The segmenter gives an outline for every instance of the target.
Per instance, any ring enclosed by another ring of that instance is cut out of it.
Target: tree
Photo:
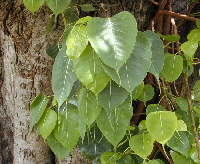
[[[52,153],[47,145],[40,136],[35,137],[35,132],[29,132],[29,124],[30,118],[29,103],[39,94],[39,98],[34,100],[42,100],[46,101],[46,95],[52,95],[51,86],[51,73],[53,60],[45,54],[48,47],[57,45],[66,25],[69,26],[72,24],[63,23],[61,14],[57,16],[60,12],[60,8],[56,8],[54,4],[50,5],[50,1],[46,1],[55,14],[54,16],[46,4],[36,11],[43,3],[43,1],[39,1],[32,6],[26,0],[24,2],[30,10],[35,11],[34,15],[25,8],[21,1],[7,1],[0,2],[2,7],[1,28],[1,52],[2,64],[1,79],[3,79],[1,93],[2,97],[1,116],[1,137],[3,142],[1,144],[2,154],[1,158],[3,163],[33,163],[53,163],[54,159]],[[137,20],[138,24],[138,29],[143,31],[148,28],[152,18],[156,26],[149,26],[150,30],[154,27],[156,31],[166,36],[161,36],[165,41],[172,42],[177,41],[176,37],[171,39],[165,35],[176,34],[176,27],[173,23],[173,33],[170,33],[171,27],[169,26],[170,16],[182,16],[171,12],[165,12],[165,10],[170,11],[171,1],[159,1],[157,9],[157,2],[143,1],[108,1],[104,2],[100,1],[76,1],[79,12],[79,16],[83,17],[88,15],[92,16],[111,17],[122,11],[127,10],[133,14]],[[143,98],[139,98],[141,100],[137,106],[134,116],[130,125],[137,124],[141,121],[138,116],[144,108]],[[145,80],[147,84],[153,84],[152,76],[150,74]],[[70,11],[65,11],[66,20],[69,22],[69,14],[75,14]],[[48,54],[55,55],[58,53],[52,53],[52,49],[57,51],[57,46],[49,49]],[[81,89],[81,95],[90,94],[86,89]],[[161,103],[164,107],[169,108],[165,98]],[[166,80],[171,82],[177,79],[171,79],[171,74],[168,79],[165,75]],[[74,23],[78,17],[70,17],[73,18],[70,23]],[[136,138],[134,138],[130,141],[134,145]],[[155,9],[159,11],[155,18]],[[90,18],[83,20],[85,24]],[[62,106],[62,100],[57,105]],[[186,102],[181,98],[180,103]],[[176,157],[181,158],[182,156],[173,155]],[[180,12],[177,7],[175,12]],[[37,104],[32,103],[32,108]],[[93,91],[97,95],[99,91]],[[178,4],[185,4],[183,1]],[[197,1],[191,4],[194,6]],[[148,85],[146,88],[153,88]],[[46,111],[46,116],[50,111]],[[174,117],[170,114],[170,119]],[[155,143],[157,146],[159,149],[159,144]],[[145,33],[147,36],[152,34]],[[81,98],[77,101],[82,102]],[[34,120],[33,123],[40,121]],[[47,137],[44,132],[42,135]],[[193,19],[188,16],[187,19]],[[188,43],[184,44],[186,48]],[[60,118],[63,118],[61,112]],[[116,146],[117,143],[111,143]],[[67,7],[64,6],[62,11]],[[94,4],[92,5],[84,5],[86,4]],[[91,12],[83,12],[88,10]],[[91,51],[89,47],[87,51]],[[187,47],[184,52],[186,54]],[[155,100],[152,104],[159,100]],[[177,5],[176,2],[172,5]],[[62,47],[66,46],[63,43]],[[41,91],[45,94],[40,94]],[[143,34],[141,32],[141,39]],[[55,113],[51,111],[52,115]],[[171,59],[169,54],[169,60]],[[77,68],[79,63],[77,62]],[[136,35],[131,37],[136,37]]]

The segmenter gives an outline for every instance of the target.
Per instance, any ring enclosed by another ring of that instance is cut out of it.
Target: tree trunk
[[[30,103],[38,93],[42,92],[48,95],[52,95],[51,82],[51,75],[53,60],[46,55],[46,48],[57,44],[60,37],[63,31],[64,27],[61,17],[58,17],[56,24],[53,28],[50,35],[46,35],[46,29],[51,13],[50,9],[47,6],[43,5],[34,15],[25,8],[21,0],[5,0],[0,2],[0,84],[0,139],[0,163],[5,164],[50,164],[57,163],[52,153],[47,145],[40,136],[38,136],[33,132],[29,132],[30,111],[29,108]],[[98,9],[97,11],[88,13],[80,12],[80,16],[82,17],[87,15],[104,17],[113,15],[125,10],[131,12],[135,17],[138,23],[138,29],[143,31],[147,29],[151,19],[155,16],[156,11],[158,7],[149,1],[145,0],[76,0],[77,4],[93,3]],[[74,159],[70,156],[62,161],[63,164],[72,163],[79,164],[90,163],[81,156],[77,149],[74,150],[75,157]]]

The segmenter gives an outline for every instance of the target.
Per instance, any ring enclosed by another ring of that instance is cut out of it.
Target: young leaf
[[[188,138],[186,134],[188,132],[175,131],[175,132],[171,139],[167,142],[167,146],[168,146],[172,149],[179,152],[184,155],[187,156],[188,156],[188,154],[191,144],[190,146]]]
[[[172,82],[176,80],[180,75],[182,73],[183,65],[183,59],[182,57],[178,55],[169,54],[165,57],[164,66],[161,72],[163,76],[167,81]]]
[[[102,154],[101,157],[101,163],[104,164],[113,164],[122,157],[121,156],[120,154],[116,154],[115,152],[106,152]]]
[[[80,81],[97,96],[106,86],[108,83],[110,79],[110,78],[106,73],[102,67],[101,61],[100,60],[98,56],[94,50],[91,46],[88,46],[83,52],[79,58],[74,62],[74,66],[75,72]]]
[[[186,55],[189,57],[193,57],[198,47],[198,43],[197,43],[193,41],[186,41],[188,42],[184,42],[181,46],[181,50],[185,53],[183,54]]]
[[[52,88],[56,98],[58,102],[58,106],[59,108],[68,97],[71,91],[73,85],[77,78],[74,72],[73,73],[73,68],[72,61],[66,56],[66,52],[65,48],[62,48],[59,52],[55,60],[52,73]]]
[[[200,29],[195,29],[191,31],[190,32],[187,37],[189,41],[190,41],[194,42],[199,43],[200,39]]]
[[[40,93],[33,101],[30,106],[31,112],[30,116],[31,114],[30,129],[31,131],[35,123],[39,123],[38,122],[42,116],[45,110],[48,103],[49,99],[47,99],[45,95],[42,93]]]
[[[187,126],[183,120],[177,120],[177,125],[176,130],[179,131],[187,131]]]
[[[74,108],[68,108],[67,111],[62,111],[58,113],[58,121],[56,126],[54,130],[54,133],[55,137],[60,143],[71,151],[77,143],[80,136],[79,129],[79,117],[78,110]]]
[[[50,109],[47,109],[44,113],[39,122],[38,121],[38,126],[40,133],[45,140],[51,133],[55,127],[57,119],[57,113],[54,111]]]
[[[177,118],[174,112],[166,111],[160,111],[156,112],[152,112],[147,115],[146,122],[146,126],[148,131],[152,137],[154,139],[162,144],[165,144],[173,135],[176,129],[177,125]]]
[[[131,157],[130,155],[123,155],[120,159],[116,161],[116,164],[135,164],[135,162]]]
[[[145,102],[151,100],[153,98],[154,94],[154,89],[151,85],[147,84],[143,86],[145,87],[144,88],[141,94],[138,98],[138,100]]]
[[[152,57],[150,44],[146,36],[142,32],[138,32],[135,45],[131,55],[124,65],[120,68],[118,72],[114,69],[108,66],[104,65],[103,65],[105,70],[112,79],[113,80],[119,85],[123,87],[130,93],[134,90],[135,87],[142,83],[147,74],[148,71],[151,64],[151,57]]]
[[[90,20],[87,25],[87,28],[88,38],[92,46],[105,64],[114,69],[117,70],[125,63],[131,54],[132,50],[133,50],[136,39],[137,31],[137,24],[135,19],[133,15],[127,11],[123,11],[114,16],[110,18],[103,18],[95,17],[91,19]]]
[[[110,81],[110,82],[103,91],[99,94],[98,98],[98,102],[100,106],[104,108],[108,112],[112,110],[113,110],[113,108],[117,107],[123,103],[126,99],[127,98],[129,93],[122,87],[121,87],[114,82],[115,81]]]
[[[194,96],[195,99],[200,100],[200,80],[198,80],[195,84],[192,90],[192,92]]]
[[[97,104],[97,101],[95,95],[89,90],[85,88],[84,88],[80,90],[78,96],[78,107],[79,113],[83,120],[85,124],[87,124],[89,126],[94,122],[99,115],[101,111],[102,108]]]
[[[102,153],[111,151],[111,145],[106,139],[101,132],[97,126],[94,126],[87,135],[86,135],[84,140],[83,141],[83,142],[80,141],[78,145],[78,147],[82,154],[93,163],[100,163],[100,158]]]
[[[99,116],[96,121],[99,128],[108,141],[116,148],[117,144],[122,140],[126,132],[126,130],[132,116],[132,111],[133,113],[132,107],[130,101],[130,97],[121,105],[113,109],[108,113],[104,110],[102,110]]]
[[[146,113],[147,115],[152,112],[162,111],[166,111],[165,108],[160,105],[156,104],[152,104],[148,105],[148,106],[146,110]]]
[[[57,139],[55,138],[54,133],[51,133],[50,137],[49,135],[48,137],[46,141],[47,141],[48,145],[51,149],[58,159],[59,160],[60,160],[68,156],[70,152],[70,150],[65,147],[60,143],[59,143]]]
[[[67,7],[70,3],[71,0],[46,0],[47,3],[50,8],[54,13],[56,16],[60,13],[62,13]]]
[[[42,5],[44,2],[44,0],[23,0],[24,5],[26,6],[28,10],[29,10],[33,13],[39,9]]]
[[[163,43],[159,37],[155,32],[151,31],[147,30],[149,31],[145,31],[144,33],[148,38],[149,41],[151,45],[151,49],[152,55],[151,62],[152,62],[151,66],[149,70],[149,72],[153,74],[158,78],[159,74],[161,71],[163,67],[164,63],[164,50]]]
[[[88,20],[92,18],[88,16],[83,18],[82,18],[76,22],[76,24],[72,29],[69,34],[66,41],[67,46],[67,50],[66,52],[67,56],[71,58],[73,60],[77,59],[84,50],[86,47],[88,43],[88,41],[86,29],[85,22],[86,24]]]
[[[151,136],[150,136],[148,132],[147,134],[143,133],[144,134],[134,135],[134,136],[130,138],[130,140],[129,144],[131,148],[136,154],[140,156],[144,159],[146,159],[149,154],[150,154],[153,149],[153,145],[154,141]]]

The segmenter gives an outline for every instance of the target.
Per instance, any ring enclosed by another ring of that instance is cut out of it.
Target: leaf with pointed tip
[[[157,77],[159,76],[159,74],[161,71],[163,67],[164,63],[164,50],[163,43],[159,37],[155,32],[151,31],[147,30],[149,31],[145,31],[144,33],[148,38],[149,41],[151,45],[152,57],[151,62],[152,62],[151,66],[149,70],[149,72],[153,74]]]
[[[187,37],[189,41],[195,42],[198,43],[200,42],[200,29],[195,29],[191,30]]]
[[[74,108],[68,108],[67,111],[62,111],[58,113],[58,122],[54,130],[54,133],[55,137],[60,143],[71,151],[77,143],[80,136],[79,129],[79,121],[78,123],[79,117],[78,110]]]
[[[59,52],[56,58],[53,66],[52,77],[52,88],[56,98],[58,102],[58,106],[59,108],[68,97],[71,91],[73,85],[77,78],[74,72],[73,71],[73,67],[72,62],[66,55],[66,49],[63,47]]]
[[[141,95],[144,88],[144,82],[143,82],[135,88],[132,93],[132,97],[134,100],[138,99],[140,95]]]
[[[125,63],[131,54],[132,50],[133,50],[136,39],[137,32],[137,24],[135,19],[133,15],[127,11],[123,11],[110,18],[103,18],[95,17],[91,19],[90,20],[87,25],[87,28],[88,38],[92,46],[105,64],[114,69],[117,70]]]
[[[74,63],[74,69],[77,76],[81,82],[97,96],[106,86],[108,83],[110,79],[110,78],[106,73],[102,67],[102,64],[98,56],[94,50],[91,46],[87,46],[87,47],[81,55]]]
[[[41,94],[38,94],[32,102],[30,106],[31,112],[30,116],[31,114],[30,129],[31,131],[35,123],[39,123],[38,122],[42,116],[45,110],[49,100],[43,93],[39,93]]]
[[[140,32],[138,32],[134,49],[133,50],[131,55],[124,65],[120,68],[118,72],[114,69],[106,65],[103,65],[103,66],[105,70],[112,79],[113,80],[119,85],[123,87],[130,93],[134,90],[135,87],[142,83],[148,72],[151,64],[151,57],[152,57],[150,44],[147,38],[144,33]]]
[[[183,98],[182,97],[178,97],[177,99],[176,97],[176,102],[178,106],[179,106],[181,110],[188,112],[188,105],[187,101]]]
[[[67,8],[70,3],[71,0],[46,0],[47,3],[50,8],[54,13],[56,16],[61,13]]]
[[[121,87],[113,81],[110,81],[109,83],[99,95],[98,98],[98,102],[101,107],[103,107],[108,113],[111,110],[113,110],[113,108],[117,107],[123,103],[126,99],[127,98],[129,93],[122,87]]]
[[[147,84],[146,85],[145,83],[144,88],[141,94],[138,98],[138,100],[145,102],[151,100],[153,98],[154,94],[154,89],[151,85]]]
[[[68,156],[70,152],[70,150],[65,147],[60,143],[59,143],[57,139],[55,138],[54,133],[52,133],[48,136],[47,140],[46,140],[49,146],[58,159],[60,160]]]
[[[193,41],[186,41],[188,42],[183,42],[185,43],[181,44],[181,50],[185,53],[183,54],[189,57],[193,57],[198,47],[198,43],[197,43]]]
[[[44,0],[23,0],[24,5],[26,6],[28,10],[29,10],[33,13],[39,9],[42,5],[44,2]]]
[[[78,107],[79,113],[85,124],[87,124],[89,126],[94,122],[99,115],[101,111],[102,108],[97,104],[97,101],[95,95],[89,90],[85,88],[84,88],[80,90],[78,96]]]
[[[117,144],[122,140],[126,132],[126,130],[132,116],[133,110],[131,104],[131,99],[129,96],[124,103],[117,107],[113,109],[108,113],[104,110],[102,110],[99,116],[96,121],[99,128],[108,141],[116,148]]]
[[[48,48],[46,51],[46,52],[51,58],[55,59],[57,55],[59,52],[59,51],[62,47],[61,43],[60,45],[56,45]]]
[[[85,23],[87,23],[88,20],[92,18],[89,16],[82,18],[78,20],[70,32],[67,38],[66,42],[67,46],[67,50],[66,52],[68,57],[69,57],[73,60],[77,59],[79,57],[86,47],[88,43],[88,39],[87,34]]]
[[[146,126],[148,131],[152,137],[154,139],[162,144],[165,144],[173,135],[176,129],[177,125],[177,118],[174,112],[166,111],[160,111],[156,112],[152,112],[147,115],[146,122]]]
[[[150,154],[153,149],[153,145],[154,141],[148,132],[147,134],[143,133],[143,134],[141,134],[135,135],[130,138],[129,144],[131,148],[136,154],[140,156],[144,159],[146,159],[146,157]]]
[[[180,75],[182,73],[183,65],[183,59],[182,57],[178,55],[169,54],[165,57],[164,66],[161,72],[163,76],[167,81],[172,82],[176,80]]]
[[[44,113],[39,122],[38,121],[38,126],[40,133],[45,140],[51,133],[55,127],[57,119],[57,113],[54,111],[50,109],[47,109]]]

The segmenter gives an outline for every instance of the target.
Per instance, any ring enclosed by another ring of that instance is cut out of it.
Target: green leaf
[[[200,39],[200,29],[194,29],[191,31],[190,32],[187,37],[188,39],[189,40],[193,42],[199,43]]]
[[[110,81],[110,82],[103,91],[99,94],[98,101],[99,105],[104,108],[108,112],[112,110],[113,110],[113,108],[117,107],[123,103],[126,99],[127,98],[129,93],[122,87],[121,87],[114,82],[115,81]]]
[[[99,115],[101,111],[102,108],[97,104],[97,101],[95,95],[89,90],[85,88],[84,88],[80,90],[78,96],[78,107],[79,113],[83,120],[85,124],[87,124],[89,126],[94,122]]]
[[[92,4],[83,4],[85,5],[81,5],[81,10],[85,12],[95,11],[96,10],[93,6]]]
[[[181,44],[181,49],[184,53],[186,55],[189,57],[193,57],[198,47],[198,43],[197,43],[193,41],[186,41],[188,42],[183,42],[185,43]]]
[[[78,119],[79,123],[79,131],[82,141],[83,141],[85,136],[86,130],[86,125],[83,121],[82,117],[79,117],[79,121]]]
[[[116,148],[117,144],[122,140],[126,132],[126,130],[132,116],[133,109],[132,109],[130,97],[123,103],[123,104],[118,107],[113,109],[108,113],[104,110],[102,110],[99,116],[96,121],[99,128],[108,141]]]
[[[114,69],[117,70],[125,63],[131,54],[132,50],[133,50],[136,39],[137,31],[137,24],[135,19],[133,15],[127,11],[123,11],[114,16],[110,18],[103,18],[95,17],[91,19],[90,20],[87,25],[87,28],[88,38],[92,46],[105,64]]]
[[[188,138],[186,134],[186,132],[176,131],[175,132],[171,139],[167,142],[167,146],[168,146],[172,149],[179,152],[184,155],[187,156],[188,156],[188,151],[189,153],[190,146]]]
[[[73,67],[72,62],[66,55],[66,51],[64,47],[59,51],[59,52],[56,58],[53,66],[52,77],[52,88],[56,98],[58,102],[58,106],[59,108],[68,97],[71,91],[73,85],[77,78],[74,72],[73,71]]]
[[[117,159],[116,164],[135,164],[135,162],[131,157],[130,155],[125,155],[121,157],[122,158],[118,160]]]
[[[132,93],[132,97],[134,100],[139,99],[137,98],[141,95],[144,88],[144,82],[143,82],[135,88]]]
[[[174,112],[166,111],[161,111],[157,112],[152,112],[147,115],[146,122],[147,129],[150,134],[152,137],[154,139],[162,144],[165,144],[173,135],[176,129],[177,125],[177,118]]]
[[[71,0],[46,0],[47,3],[50,8],[54,13],[56,16],[60,13],[61,13],[67,8],[70,3]]]
[[[40,133],[45,140],[51,133],[55,127],[57,119],[57,113],[54,111],[50,109],[47,109],[44,113],[39,122],[38,121],[38,126]]]
[[[89,16],[86,17],[82,18],[76,22],[76,24],[72,29],[69,34],[66,41],[67,46],[67,50],[66,52],[67,56],[71,58],[73,60],[77,59],[79,57],[86,47],[88,43],[88,39],[87,34],[85,23],[87,23],[88,20],[92,18]]]
[[[182,57],[178,55],[169,54],[165,57],[164,66],[161,72],[163,76],[168,82],[172,82],[176,80],[180,75],[182,73],[183,65],[183,59]]]
[[[187,131],[187,126],[183,120],[177,120],[177,125],[176,130],[179,131]]]
[[[57,55],[59,52],[59,51],[62,47],[62,45],[54,45],[56,46],[49,47],[46,51],[46,52],[51,58],[55,59]]]
[[[27,9],[31,11],[33,13],[36,11],[43,5],[44,1],[45,0],[23,0],[23,2]]]
[[[91,46],[87,46],[87,47],[78,59],[74,62],[74,66],[75,72],[80,81],[97,96],[106,86],[108,83],[110,79],[110,78],[106,73],[102,67],[101,61],[100,60],[98,56],[94,50]]]
[[[198,159],[198,155],[196,146],[194,146],[190,149],[189,154],[190,158],[194,161],[199,164],[200,163],[200,159]]]
[[[134,135],[134,136],[130,138],[130,142],[129,144],[131,148],[136,154],[140,156],[144,159],[146,159],[149,154],[150,156],[150,154],[153,149],[153,145],[154,141],[151,136],[150,136],[148,132],[147,134],[144,133],[139,135]]]
[[[192,90],[192,92],[194,96],[195,99],[200,100],[200,80],[198,80],[195,84]]]
[[[200,30],[200,22],[199,18],[196,22],[197,28],[199,28]]]
[[[49,146],[58,159],[60,160],[68,156],[70,152],[69,149],[68,149],[65,147],[60,143],[59,143],[57,139],[55,138],[54,133],[51,133],[50,137],[49,135],[47,139],[48,140],[46,140]]]
[[[45,95],[43,93],[39,93],[41,94],[38,94],[37,98],[36,96],[35,98],[32,102],[30,106],[31,112],[30,129],[31,131],[35,123],[39,123],[38,122],[42,116],[45,110],[48,103],[49,99],[47,99]]]
[[[164,63],[164,50],[163,43],[159,37],[155,32],[151,31],[147,30],[149,31],[145,31],[144,33],[148,38],[151,45],[152,57],[151,62],[152,62],[151,66],[149,70],[149,72],[153,74],[158,78],[159,74],[161,71],[163,67]]]
[[[152,57],[150,44],[146,36],[142,32],[138,32],[135,45],[131,55],[124,65],[117,71],[114,69],[108,66],[104,65],[104,68],[105,70],[112,79],[113,80],[119,85],[123,87],[130,93],[134,90],[135,87],[142,83],[148,72],[151,64],[151,57]]]
[[[151,85],[147,84],[143,86],[145,87],[144,88],[141,95],[138,97],[138,100],[145,102],[152,99],[154,95],[154,89]]]
[[[165,164],[162,160],[158,159],[152,159],[154,160],[150,160],[146,163],[149,164]]]
[[[152,104],[148,105],[148,106],[146,110],[146,113],[147,115],[152,112],[162,111],[166,111],[165,108],[160,105],[156,104]]]
[[[120,156],[122,155],[117,154],[113,152],[106,152],[102,154],[101,157],[101,163],[104,164],[113,164],[122,157]]]
[[[176,97],[176,102],[178,106],[179,106],[181,110],[188,112],[188,105],[187,101],[183,98],[182,97],[178,97],[177,99]]]
[[[178,35],[167,35],[164,37],[164,41],[165,40],[169,42],[178,42],[180,40],[180,36]]]
[[[96,126],[94,126],[87,135],[83,141],[83,142],[80,141],[78,145],[78,147],[82,154],[93,163],[100,163],[100,158],[102,153],[103,154],[105,152],[111,151],[111,145],[102,134],[98,127]]]
[[[179,155],[178,153],[174,152],[170,152],[171,155],[174,162],[174,164],[196,164],[192,159],[187,157],[183,155]]]
[[[58,121],[56,126],[54,130],[54,134],[56,138],[60,143],[71,151],[77,143],[80,136],[79,129],[79,117],[78,110],[74,108],[68,108],[67,111],[62,111],[58,113]]]

